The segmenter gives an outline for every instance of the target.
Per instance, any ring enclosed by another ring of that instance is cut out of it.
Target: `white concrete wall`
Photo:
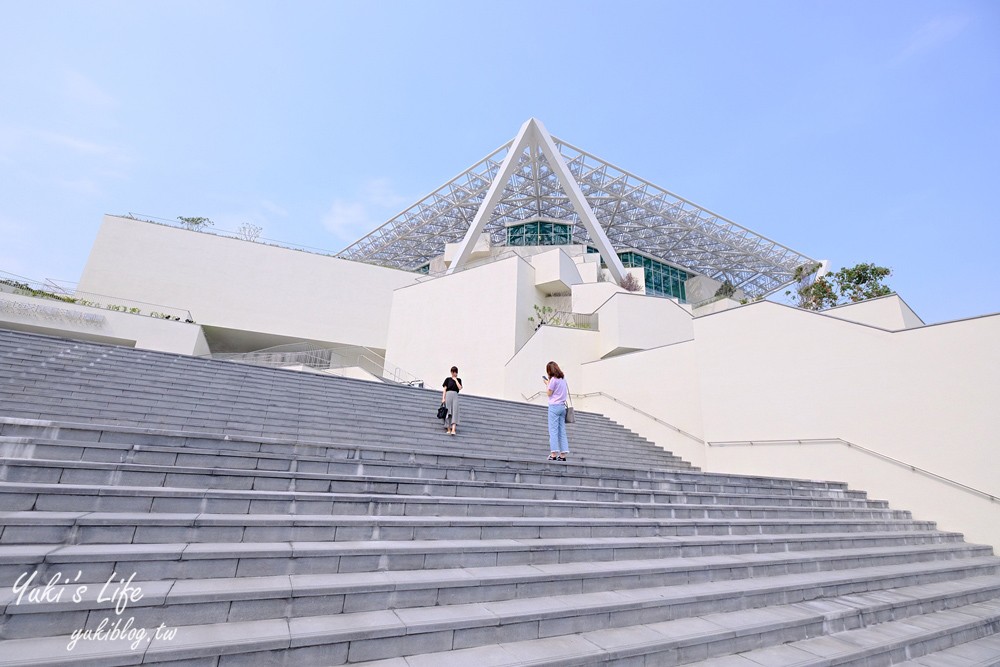
[[[1000,493],[1000,477],[983,465],[988,459],[988,448],[1000,443],[989,414],[1000,392],[1000,315],[914,329],[894,333],[772,303],[762,302],[694,320],[701,374],[702,403],[706,406],[706,439],[712,441],[840,437],[949,476],[961,474],[963,483]],[[707,415],[708,406],[723,407]]]
[[[542,380],[547,362],[555,361],[563,371],[573,393],[580,393],[583,385],[581,365],[594,358],[597,352],[600,335],[597,331],[549,326],[542,326],[505,366],[505,393],[503,397],[510,400],[523,401],[542,391],[542,396],[536,396],[532,402],[546,405],[545,386]]]
[[[1000,315],[900,331],[894,333],[772,303],[763,302],[694,320],[706,441],[840,438],[1000,497],[1000,479],[992,462],[1000,443],[991,411],[1000,393]],[[764,465],[771,475],[802,475],[807,471],[792,464],[786,447],[760,447],[751,454],[731,448],[709,448],[709,469],[756,473]],[[906,476],[897,486],[889,482],[896,476],[885,474],[876,491],[898,507],[906,507],[915,487],[931,499],[943,485]],[[861,471],[877,464],[852,461],[847,455],[841,468],[817,458],[807,476],[821,479],[836,472],[860,489],[869,481]],[[975,520],[932,503],[944,529],[978,531]],[[1000,505],[993,504],[987,520],[1000,527]],[[747,467],[748,456],[754,459],[754,468]]]
[[[989,544],[1000,550],[1000,511],[997,504],[981,496],[933,479],[909,469],[836,442],[818,442],[799,445],[783,444],[743,446],[708,447],[708,469],[748,474],[839,481],[847,482],[851,488],[865,490],[869,498],[887,500],[893,508],[910,510],[916,520],[934,520],[940,529],[962,532],[969,542]]]
[[[535,270],[535,284],[544,294],[569,294],[572,286],[584,282],[572,257],[557,248],[531,257],[530,261]]]
[[[608,282],[573,285],[573,311],[599,313],[599,332],[546,327],[535,333],[533,306],[546,302],[529,260],[513,257],[419,284],[411,274],[117,218],[107,218],[89,262],[80,289],[188,308],[198,321],[226,327],[385,348],[387,363],[412,373],[436,389],[455,363],[470,393],[515,399],[538,391],[545,362],[554,358],[567,371],[574,394],[604,392],[577,406],[600,411],[706,470],[824,479],[839,478],[949,529],[1000,547],[1000,506],[843,445],[723,447],[711,443],[839,438],[1000,497],[1000,477],[993,459],[1000,444],[992,409],[1000,393],[1000,314],[926,327],[898,296],[817,313],[763,301],[695,318],[673,301],[627,294]],[[184,324],[149,320],[152,326],[170,327],[170,341]],[[601,355],[623,347],[644,350],[602,360]],[[111,329],[107,333],[138,341],[140,335]],[[145,319],[120,313],[105,313],[107,317]],[[166,349],[154,340],[149,349]]]
[[[664,426],[632,409],[605,398],[593,398],[581,402],[582,409],[599,411],[697,466],[704,467],[706,462],[705,447],[695,439],[704,437],[704,419],[699,384],[699,372],[695,342],[690,340],[651,349],[581,364],[581,380],[573,391],[581,393],[603,392],[674,427]],[[693,435],[694,439],[678,434],[675,427]]]
[[[614,295],[625,291],[612,282],[592,282],[572,286],[572,313],[590,314],[594,312]]]
[[[703,275],[697,275],[690,278],[685,281],[685,294],[689,303],[696,303],[701,302],[713,297],[719,289],[723,283],[722,282]]]
[[[598,255],[593,255],[593,260],[590,255],[587,254],[574,257],[578,272],[583,283],[597,283],[601,269]]]
[[[0,292],[0,326],[12,329],[173,353],[192,355],[208,354],[209,350],[200,326],[141,315],[89,307],[53,300]]]
[[[598,308],[598,324],[601,334],[600,357],[628,351],[646,349],[674,343],[693,338],[692,316],[671,299],[647,297],[620,291]]]
[[[696,309],[692,310],[693,314],[698,317],[728,310],[743,305],[737,300],[729,298],[724,298],[707,303]]]
[[[105,216],[79,285],[79,290],[188,309],[197,323],[213,326],[384,349],[393,289],[415,282],[416,274],[319,255],[112,216]]]
[[[832,308],[822,312],[826,315],[894,331],[916,327],[923,326],[923,322],[897,294]]]
[[[534,286],[534,272],[530,264],[517,256],[400,289],[394,293],[386,347],[386,362],[404,369],[425,381],[427,387],[438,388],[452,365],[458,365],[468,393],[502,398],[505,391],[504,367],[521,343],[528,340],[534,328],[527,319],[535,313],[531,305],[541,302],[541,296]]]

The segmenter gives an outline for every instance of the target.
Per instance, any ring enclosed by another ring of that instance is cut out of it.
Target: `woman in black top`
[[[458,368],[454,365],[450,370],[450,376],[445,379],[442,386],[443,387],[442,400],[447,410],[447,414],[445,418],[445,432],[451,435],[456,435],[456,427],[458,423],[458,395],[462,388],[462,382],[458,375]]]

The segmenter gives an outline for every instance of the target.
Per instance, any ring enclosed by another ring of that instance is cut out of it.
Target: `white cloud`
[[[284,209],[269,200],[260,200],[260,206],[266,211],[280,217],[288,217],[289,213]]]
[[[335,199],[322,221],[324,226],[341,241],[350,243],[372,231],[401,210],[410,200],[406,197],[397,193],[393,190],[389,181],[385,179],[372,179],[363,184],[358,198],[353,200],[343,199]]]
[[[378,226],[372,220],[364,203],[355,201],[354,202],[338,199],[333,202],[329,210],[322,220],[324,226],[342,241],[351,242]]]
[[[362,192],[364,200],[368,203],[381,208],[397,209],[409,203],[407,198],[394,192],[388,179],[374,179],[367,182],[363,187]]]
[[[911,35],[910,39],[893,61],[893,65],[898,65],[924,52],[937,47],[954,39],[965,29],[969,22],[969,17],[962,15],[936,17],[923,25]]]
[[[8,125],[0,125],[0,160],[7,162],[14,162],[13,154],[20,146],[24,141],[24,132]]]
[[[0,252],[0,272],[4,272],[22,276],[28,271],[25,254],[19,251],[21,245],[25,243],[29,236],[29,229],[28,225],[0,213],[0,237],[5,241],[2,245],[3,250],[12,252],[5,253]]]
[[[110,146],[104,145],[78,138],[49,132],[37,132],[38,137],[51,144],[67,148],[79,153],[87,155],[109,155],[117,153],[116,149]]]
[[[27,226],[1,214],[0,217],[0,234],[13,234],[27,230]]]
[[[63,93],[72,101],[92,107],[103,108],[110,108],[118,106],[117,99],[102,89],[90,78],[79,72],[69,71],[66,77]]]
[[[64,179],[58,180],[57,184],[62,187],[75,193],[87,196],[93,196],[102,194],[102,191],[98,183],[91,179],[87,178],[79,178],[70,180]]]

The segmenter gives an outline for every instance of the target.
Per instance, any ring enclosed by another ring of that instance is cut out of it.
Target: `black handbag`
[[[446,418],[448,411],[445,403],[442,403],[440,407],[438,408],[437,413],[437,418],[442,420]]]

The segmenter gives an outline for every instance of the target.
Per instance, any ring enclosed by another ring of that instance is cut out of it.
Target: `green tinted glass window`
[[[684,283],[689,277],[686,272],[658,261],[630,251],[619,253],[622,264],[627,268],[643,268],[647,294],[674,297],[686,302],[686,296]]]
[[[570,245],[572,241],[571,226],[567,224],[533,221],[507,227],[507,246]]]

